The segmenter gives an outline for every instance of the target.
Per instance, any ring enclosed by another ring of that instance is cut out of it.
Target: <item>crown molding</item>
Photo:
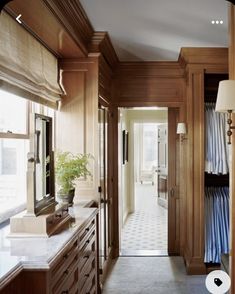
[[[181,66],[186,68],[187,64],[217,64],[222,64],[220,65],[228,64],[228,48],[222,47],[183,47],[181,49],[178,61]]]
[[[115,68],[119,62],[119,60],[116,53],[109,36],[107,32],[94,32],[94,33],[89,44],[88,49],[90,53],[101,53],[103,57],[108,64],[111,68]]]
[[[93,34],[94,30],[79,0],[74,0],[67,1],[61,0],[43,0],[47,6],[63,25],[67,31],[76,42],[80,48],[87,57],[88,53],[88,45]]]

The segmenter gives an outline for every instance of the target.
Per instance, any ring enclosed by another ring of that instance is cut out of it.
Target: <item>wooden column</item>
[[[186,208],[187,213],[186,218],[187,227],[186,230],[186,246],[185,250],[186,252],[185,257],[188,274],[201,274],[206,273],[206,268],[203,261],[204,255],[204,171],[204,94],[204,70],[195,65],[190,65],[187,69],[188,74],[187,83],[187,111],[188,131],[187,154],[187,185]]]
[[[234,181],[235,173],[235,140],[234,133],[233,131],[232,142],[232,154],[231,159],[230,182],[230,199],[231,203],[230,210],[230,239],[230,270],[231,284],[231,288],[230,293],[233,294],[235,293],[235,199],[234,201],[235,193],[235,179]],[[235,79],[235,9],[234,5],[230,5],[229,12],[229,36],[230,40],[229,49],[229,79]],[[233,126],[235,121],[235,116],[233,113]]]

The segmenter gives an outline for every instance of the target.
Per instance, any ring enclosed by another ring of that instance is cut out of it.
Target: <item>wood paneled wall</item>
[[[179,106],[183,104],[184,98],[184,72],[177,62],[122,62],[115,74],[114,82],[115,84],[115,91],[113,104],[120,107],[147,106],[159,105],[160,106],[166,104],[173,106]]]
[[[60,110],[57,115],[57,149],[69,151],[76,153],[89,153],[94,156],[94,160],[91,161],[91,170],[93,177],[92,181],[88,181],[84,182],[80,181],[78,187],[78,194],[81,196],[86,196],[97,199],[98,195],[98,67],[98,57],[88,57],[90,58],[78,59],[68,59],[60,61],[60,66],[63,71],[62,78],[66,93],[66,95],[62,100]]]
[[[211,73],[228,73],[228,51],[224,48],[199,48],[183,49],[181,50],[181,64],[185,66],[186,74],[186,86],[187,90],[186,109],[186,117],[188,129],[188,139],[186,145],[186,155],[187,159],[185,168],[186,170],[186,195],[185,200],[186,208],[185,212],[186,220],[186,229],[184,254],[188,274],[206,274],[206,267],[204,263],[204,230],[205,226],[204,219],[204,135],[204,75],[206,72]]]
[[[179,112],[179,119],[184,122],[185,112],[185,93],[184,70],[178,62],[121,62],[115,72],[113,79],[112,102],[114,109],[114,127],[113,131],[114,135],[114,139],[113,143],[114,149],[114,184],[114,205],[115,209],[114,214],[114,222],[115,230],[114,243],[115,255],[119,256],[119,242],[118,219],[118,209],[119,205],[118,198],[118,125],[118,107],[134,107],[155,106],[164,107],[177,108]],[[184,212],[181,210],[185,207],[180,196],[179,204],[181,221],[179,220],[182,225],[179,232],[182,236],[180,238],[180,250],[183,255],[183,251],[185,230],[184,226],[185,222],[183,218]],[[183,158],[184,156],[183,147],[180,146],[180,153]],[[183,194],[184,190],[180,189],[179,193]],[[178,157],[176,160],[179,162],[181,161]],[[179,169],[183,169],[182,165]],[[178,178],[182,181],[182,178]]]

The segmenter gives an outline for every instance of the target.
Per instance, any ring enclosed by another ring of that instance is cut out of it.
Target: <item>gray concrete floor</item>
[[[114,261],[111,270],[103,288],[102,294],[169,294],[200,294],[209,293],[205,287],[205,280],[206,276],[190,276],[186,275],[184,263],[182,257],[120,257]]]

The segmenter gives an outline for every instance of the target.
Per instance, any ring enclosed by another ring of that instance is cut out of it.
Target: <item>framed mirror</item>
[[[54,167],[52,145],[52,119],[53,118],[38,114],[35,114],[35,213],[38,214],[49,206],[53,205],[55,201],[54,188]]]
[[[29,214],[38,215],[48,211],[49,208],[54,207],[57,203],[55,200],[54,185],[55,187],[54,176],[54,159],[52,147],[52,118],[50,117],[35,113],[31,119],[30,144],[30,151],[31,151],[28,155],[28,173],[27,210]]]

